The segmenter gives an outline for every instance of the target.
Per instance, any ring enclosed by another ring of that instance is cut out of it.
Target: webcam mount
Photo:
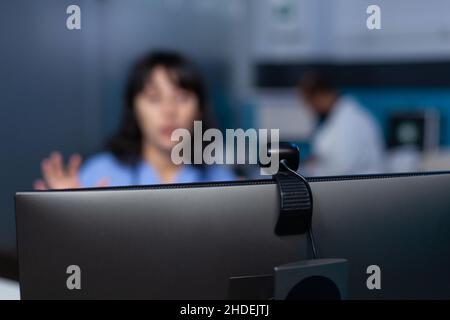
[[[280,169],[278,173],[273,177],[278,186],[280,201],[280,213],[278,221],[275,228],[275,233],[280,236],[299,235],[309,232],[311,228],[313,207],[313,199],[311,189],[308,182],[304,177],[297,173],[300,161],[300,155],[298,146],[290,143],[280,143],[279,148],[276,150],[269,148],[270,153],[279,152]]]

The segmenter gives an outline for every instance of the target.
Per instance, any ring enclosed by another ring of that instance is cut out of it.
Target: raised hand
[[[79,171],[82,161],[81,156],[77,154],[72,155],[66,168],[64,165],[62,155],[58,152],[53,152],[49,157],[44,159],[41,164],[42,178],[34,182],[34,187],[36,190],[63,189],[75,189],[82,188],[79,179]]]

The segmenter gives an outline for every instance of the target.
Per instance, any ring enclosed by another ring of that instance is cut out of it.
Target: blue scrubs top
[[[160,178],[155,170],[146,162],[142,161],[135,167],[128,166],[122,163],[114,156],[110,153],[101,153],[89,159],[82,167],[80,173],[80,181],[83,187],[89,188],[97,186],[102,179],[108,179],[108,186],[114,187],[117,186],[142,185],[162,184]],[[204,171],[192,165],[186,165],[181,168],[176,177],[174,183],[214,182],[221,181],[231,181],[236,180],[236,177],[230,169],[222,166],[205,166]]]

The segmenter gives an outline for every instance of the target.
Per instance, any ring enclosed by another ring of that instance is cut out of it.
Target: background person
[[[336,175],[378,173],[382,172],[383,154],[384,149],[382,136],[378,125],[369,113],[350,97],[341,95],[329,76],[313,71],[308,71],[302,79],[299,88],[299,93],[307,105],[318,115],[318,125],[312,141],[312,157],[304,166],[305,174],[314,176],[325,175]]]

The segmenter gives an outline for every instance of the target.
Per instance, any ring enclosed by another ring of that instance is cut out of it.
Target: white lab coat
[[[354,100],[348,97],[340,97],[331,112],[331,113],[316,133],[312,143],[312,155],[315,160],[306,169],[306,174],[314,176],[363,174],[372,173],[381,173],[383,170],[383,157],[384,145],[381,133],[379,128],[372,116],[365,110]]]

